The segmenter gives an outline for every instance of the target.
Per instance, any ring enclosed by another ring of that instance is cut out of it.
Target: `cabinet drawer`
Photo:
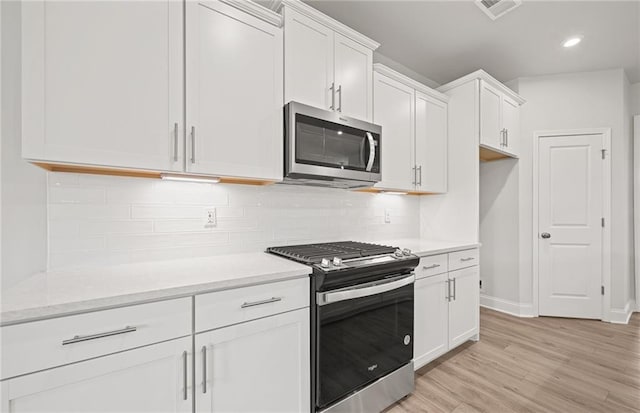
[[[449,254],[449,271],[453,271],[459,269],[479,265],[479,252],[478,248],[461,251],[453,252]]]
[[[2,331],[2,370],[0,374],[2,379],[100,356],[191,334],[191,297],[126,307],[3,327]]]
[[[195,331],[200,332],[255,319],[309,306],[309,278],[303,278],[253,286],[199,295],[195,297]]]
[[[448,258],[447,254],[440,254],[421,258],[420,262],[418,266],[415,270],[417,279],[448,272]]]

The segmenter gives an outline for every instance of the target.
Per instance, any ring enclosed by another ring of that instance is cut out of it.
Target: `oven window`
[[[365,131],[306,116],[301,114],[296,114],[296,162],[298,163],[352,170],[365,171],[369,160],[370,144]],[[379,172],[379,157],[376,152],[374,164],[371,171],[375,173]],[[375,145],[375,150],[379,151],[379,135],[373,134]]]
[[[413,358],[413,334],[414,286],[411,284],[392,291],[372,296],[349,300],[316,307],[318,314],[318,342],[316,362],[316,387],[317,407],[321,409],[337,401],[345,396],[408,363]]]

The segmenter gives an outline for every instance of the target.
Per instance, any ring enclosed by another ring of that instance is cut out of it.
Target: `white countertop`
[[[35,274],[17,285],[2,291],[0,325],[6,325],[71,314],[196,294],[211,291],[221,290],[308,276],[312,272],[310,267],[265,253],[248,253],[199,258],[193,258],[160,262],[152,262],[46,272]]]
[[[430,240],[415,238],[411,238],[407,239],[401,239],[378,241],[380,243],[401,248],[407,248],[411,250],[413,254],[422,257],[468,249],[477,248],[481,246],[479,242],[459,241]]]
[[[3,291],[0,318],[0,325],[7,325],[66,315],[203,293],[308,276],[312,272],[310,267],[265,253],[246,253],[199,258],[64,270],[46,272],[35,274],[17,285]],[[410,249],[420,257],[479,247],[478,242],[440,241],[419,239],[374,240],[373,242]]]

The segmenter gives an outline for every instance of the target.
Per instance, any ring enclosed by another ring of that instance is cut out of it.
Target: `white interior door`
[[[602,281],[602,260],[603,162],[602,157],[603,135],[587,135],[541,137],[539,143],[539,156],[538,241],[539,315],[601,319],[602,315],[601,285]]]

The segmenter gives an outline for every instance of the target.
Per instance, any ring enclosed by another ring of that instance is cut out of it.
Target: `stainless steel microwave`
[[[345,188],[355,188],[370,187],[381,180],[381,126],[345,116],[340,113],[321,109],[295,102],[290,102],[285,107],[285,170],[284,183]]]

